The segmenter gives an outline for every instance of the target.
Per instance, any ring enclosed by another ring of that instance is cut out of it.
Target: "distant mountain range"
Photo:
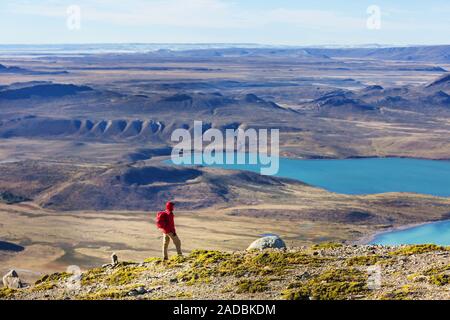
[[[346,117],[351,114],[367,115],[371,114],[374,115],[383,113],[387,109],[414,111],[422,113],[426,113],[431,109],[433,113],[440,112],[437,110],[450,110],[450,74],[446,74],[441,77],[424,86],[409,86],[386,88],[377,85],[369,86],[361,90],[356,91],[344,90],[338,90],[332,91],[312,101],[304,103],[305,106],[315,110],[319,113],[337,117]]]
[[[7,66],[0,64],[0,75],[3,74],[11,74],[32,75],[55,75],[66,74],[69,72],[65,71],[40,71],[30,70],[23,68],[15,66]]]
[[[17,67],[14,66],[8,67],[1,64],[0,65],[0,73],[21,73],[28,72],[27,70]]]
[[[0,137],[4,138],[17,137],[39,137],[67,136],[98,140],[123,139],[155,139],[166,142],[175,127],[191,128],[193,119],[204,119],[205,129],[213,127],[221,129],[241,127],[248,124],[271,123],[288,131],[295,126],[295,120],[305,122],[304,113],[335,118],[362,118],[385,119],[398,117],[397,112],[414,111],[414,114],[401,114],[401,122],[410,117],[416,118],[421,114],[448,114],[450,110],[450,74],[445,74],[439,78],[425,85],[417,86],[402,86],[385,88],[378,85],[368,86],[358,90],[331,89],[315,99],[300,104],[301,108],[294,110],[284,108],[273,102],[265,100],[253,94],[227,96],[220,93],[189,93],[138,95],[122,95],[114,92],[100,90],[85,86],[47,82],[18,83],[0,88],[0,103],[4,103],[3,112],[19,108],[23,112],[27,111],[31,114],[22,117],[4,118],[0,125]],[[72,106],[63,108],[70,113],[54,118],[54,112],[60,108],[53,104],[63,98],[61,104]],[[34,110],[40,110],[40,116],[33,115]],[[70,117],[71,111],[79,115]],[[102,101],[111,101],[106,106]],[[85,105],[90,105],[90,110],[86,109]]]
[[[372,44],[357,46],[338,46],[334,45],[326,46],[294,46],[247,44],[225,44],[221,43],[199,44],[131,44],[74,44],[52,45],[0,45],[0,54],[15,55],[37,55],[48,54],[55,55],[78,54],[122,54],[127,53],[150,54],[160,56],[189,56],[194,54],[200,57],[229,56],[264,56],[271,55],[343,58],[371,58],[385,60],[420,61],[450,62],[450,45],[415,46],[399,46]]]
[[[45,83],[43,84],[39,84],[28,86],[20,87],[16,87],[20,84],[13,85],[11,89],[4,90],[0,91],[0,99],[14,100],[15,99],[27,99],[33,97],[43,97],[47,98],[54,97],[62,97],[68,95],[72,95],[80,92],[93,90],[89,87],[85,86],[78,86],[71,84],[61,84]]]
[[[441,46],[426,46],[404,47],[376,48],[358,48],[330,49],[326,48],[310,49],[306,49],[310,54],[317,55],[324,55],[335,58],[366,58],[385,60],[419,61],[431,61],[439,63],[446,63],[450,62],[450,45],[443,45]]]

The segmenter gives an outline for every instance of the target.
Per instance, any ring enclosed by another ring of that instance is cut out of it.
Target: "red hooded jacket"
[[[173,210],[174,208],[174,204],[170,201],[166,203],[166,210],[164,211],[158,212],[156,218],[156,226],[160,229],[166,234],[171,233],[176,233]]]

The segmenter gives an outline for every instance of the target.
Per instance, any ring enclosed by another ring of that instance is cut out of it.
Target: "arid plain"
[[[60,271],[73,264],[86,268],[105,263],[113,251],[123,260],[139,260],[159,254],[161,238],[153,223],[155,212],[163,206],[166,199],[178,201],[177,221],[180,236],[187,251],[198,248],[206,249],[241,250],[261,234],[274,233],[283,237],[290,247],[324,241],[357,241],[378,231],[400,226],[450,218],[450,199],[423,195],[394,193],[360,196],[336,194],[292,180],[261,176],[253,173],[206,168],[178,168],[162,164],[170,153],[170,135],[174,128],[191,128],[195,119],[215,128],[280,128],[280,154],[295,158],[406,157],[434,159],[450,159],[450,88],[448,47],[430,47],[428,56],[422,48],[383,52],[361,53],[315,49],[206,49],[125,54],[0,54],[0,150],[0,190],[3,200],[0,209],[0,273],[15,267],[29,280],[51,271]]]

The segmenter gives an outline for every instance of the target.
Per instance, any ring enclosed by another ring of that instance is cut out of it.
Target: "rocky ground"
[[[346,245],[331,243],[326,243],[308,247],[294,248],[285,250],[269,249],[263,251],[229,252],[197,250],[184,257],[173,257],[168,261],[163,262],[158,258],[151,258],[139,263],[119,261],[116,265],[111,264],[78,273],[76,269],[72,273],[58,273],[45,276],[34,284],[26,285],[20,289],[0,288],[0,299],[217,299],[388,299],[450,299],[450,248],[430,245],[401,246],[397,247]]]

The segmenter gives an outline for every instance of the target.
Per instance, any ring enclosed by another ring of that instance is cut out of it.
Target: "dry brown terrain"
[[[90,299],[100,300],[121,299],[131,300],[174,299],[222,300],[245,299],[273,300],[284,299],[307,300],[363,300],[367,299],[396,300],[446,300],[450,299],[449,282],[449,248],[432,245],[423,245],[392,247],[370,246],[344,246],[334,243],[325,243],[311,247],[291,248],[286,250],[242,251],[225,252],[221,251],[197,250],[186,257],[173,257],[164,263],[160,258],[148,258],[141,262],[120,261],[115,265],[103,265],[77,274],[67,273],[58,273],[45,276],[33,284],[17,290],[0,288],[0,299],[63,299],[67,300]]]
[[[222,130],[229,128],[280,128],[280,154],[296,158],[407,157],[434,159],[450,159],[450,86],[446,48],[431,48],[432,58],[410,54],[403,61],[386,58],[330,57],[321,53],[261,52],[212,54],[204,51],[130,54],[20,55],[0,54],[0,64],[24,68],[11,74],[5,66],[0,73],[0,191],[6,199],[15,199],[12,204],[0,204],[0,274],[15,267],[26,280],[34,280],[45,272],[63,271],[72,263],[84,269],[97,266],[107,261],[113,251],[126,260],[140,261],[149,256],[159,255],[161,237],[153,224],[154,215],[169,198],[178,201],[177,222],[184,250],[202,249],[241,250],[262,234],[273,233],[282,236],[290,247],[325,241],[358,241],[380,230],[450,218],[450,198],[397,193],[361,196],[350,196],[332,193],[299,182],[247,173],[204,168],[171,168],[161,163],[171,151],[170,133],[177,128],[192,128],[193,120],[202,120],[208,126]]]
[[[259,191],[233,187],[234,196],[225,203],[192,210],[178,210],[177,215],[178,232],[183,242],[184,250],[189,251],[196,249],[237,250],[245,249],[250,242],[264,234],[277,234],[283,237],[289,246],[297,246],[325,241],[356,241],[374,232],[402,225],[444,219],[450,211],[450,202],[449,198],[403,194],[388,194],[364,196],[350,196],[335,194],[282,179],[278,195],[271,195],[263,188]],[[19,252],[9,252],[1,257],[1,274],[13,268],[21,271],[25,279],[35,279],[41,274],[56,271],[64,271],[68,265],[77,264],[83,269],[107,262],[112,252],[118,253],[123,259],[138,261],[150,256],[160,255],[161,237],[153,222],[157,206],[145,211],[101,210],[57,211],[39,206],[33,202],[12,205],[0,204],[0,234],[3,240],[24,246],[24,250]],[[197,193],[199,181],[185,184]],[[231,173],[218,170],[225,177]],[[251,198],[251,204],[242,200]],[[179,196],[175,201],[184,201]],[[217,170],[207,169],[212,173]]]

